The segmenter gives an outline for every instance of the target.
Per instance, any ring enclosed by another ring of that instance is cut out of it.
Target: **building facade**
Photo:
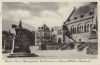
[[[51,33],[49,27],[48,28],[46,24],[42,25],[44,26],[38,27],[38,29],[36,33],[36,38],[35,36],[36,40],[36,45],[40,44],[39,45],[44,44],[44,42],[50,42],[51,40]]]
[[[52,40],[52,42],[61,43],[63,43],[63,31],[62,27],[58,27],[58,29],[52,28],[53,30],[51,34]]]
[[[98,26],[97,21],[97,3],[93,2],[95,3],[90,3],[84,6],[82,6],[78,8],[73,7],[75,8],[74,9],[68,18],[64,23],[64,25],[66,25],[71,33],[75,41],[80,42],[87,42],[88,41],[90,36],[92,36],[90,34],[94,27],[95,28],[97,32],[97,24]]]
[[[59,29],[61,30],[56,30],[58,31],[57,38],[57,43],[63,43],[63,29]]]

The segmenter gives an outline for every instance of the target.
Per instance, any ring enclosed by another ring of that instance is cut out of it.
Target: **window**
[[[61,34],[62,33],[61,30],[58,30],[58,34]]]
[[[92,29],[92,24],[90,24],[90,29]]]
[[[79,16],[82,18],[85,16],[83,15]]]
[[[80,32],[84,32],[83,25],[82,27],[82,31]]]
[[[74,34],[74,27],[71,27],[71,33]]]
[[[43,27],[40,28],[43,29]]]
[[[79,27],[77,27],[77,33],[79,33]]]
[[[96,34],[96,31],[92,31],[91,34]]]
[[[71,33],[73,33],[73,29],[71,27]]]
[[[60,29],[60,35],[62,33]]]
[[[93,15],[94,13],[95,12],[90,12],[90,15]]]
[[[58,43],[61,43],[61,38],[58,38]]]
[[[75,29],[75,34],[76,32],[76,27]]]
[[[74,33],[74,26],[73,28],[73,35]]]
[[[80,34],[81,32],[81,27],[80,25],[79,32]]]
[[[41,27],[38,27],[39,30]]]
[[[81,41],[81,39],[78,40]]]
[[[59,31],[58,29],[58,33],[59,35]]]
[[[89,23],[87,26],[87,32],[89,32]]]
[[[74,17],[75,21],[77,18],[78,17]]]
[[[82,23],[79,23],[77,27],[77,33],[81,33],[82,31]]]
[[[76,28],[73,24],[71,27],[71,33],[74,34],[76,33]]]
[[[85,32],[89,32],[89,24],[86,24],[85,27]]]
[[[91,26],[92,26],[89,22],[91,21],[87,21],[85,24],[85,29],[84,30],[85,32],[89,32]]]
[[[84,32],[86,32],[86,24],[84,27]]]

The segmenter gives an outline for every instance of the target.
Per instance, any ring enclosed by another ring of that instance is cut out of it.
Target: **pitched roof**
[[[74,8],[74,9],[69,17],[65,22],[71,22],[69,21],[73,22],[78,20],[83,19],[90,17],[92,17],[94,13],[95,7],[96,9],[97,3],[95,2],[91,2],[93,3],[90,3],[84,6],[80,6],[79,8]]]
[[[45,30],[50,31],[49,28],[49,26],[48,28],[46,24],[45,24],[40,27],[39,28],[44,30],[47,31]]]

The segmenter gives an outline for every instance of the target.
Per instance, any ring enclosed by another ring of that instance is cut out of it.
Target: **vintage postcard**
[[[1,62],[2,64],[17,63],[21,64],[22,63],[33,63],[31,64],[38,63],[59,63],[63,64],[63,63],[67,64],[68,63],[72,65],[73,64],[78,63],[75,65],[79,64],[90,65],[100,65],[99,60],[99,33],[99,1],[73,1],[55,1],[57,2],[49,1],[38,1],[16,1],[18,2],[10,1],[6,1],[6,0],[1,2],[1,9],[2,13],[0,14],[1,18],[0,22],[1,30],[1,55],[0,57],[2,61]]]

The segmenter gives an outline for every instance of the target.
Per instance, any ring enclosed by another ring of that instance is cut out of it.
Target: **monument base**
[[[34,53],[12,53],[8,55],[8,58],[19,57],[37,57],[39,56]]]

